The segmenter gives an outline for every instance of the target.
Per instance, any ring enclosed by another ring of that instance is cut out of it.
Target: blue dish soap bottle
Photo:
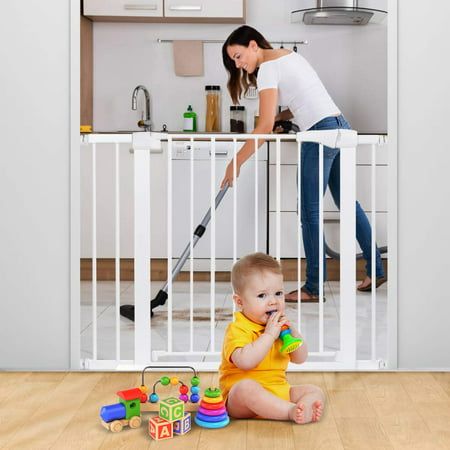
[[[196,132],[197,130],[197,117],[196,113],[192,110],[192,106],[190,105],[189,105],[186,112],[184,113],[183,118],[184,116],[183,127],[183,131],[188,132]]]

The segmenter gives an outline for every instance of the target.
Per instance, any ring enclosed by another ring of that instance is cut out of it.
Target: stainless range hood
[[[302,22],[308,25],[365,25],[369,23],[381,23],[387,15],[386,11],[376,9],[359,7],[359,0],[317,0],[317,7],[297,10],[291,13],[291,22]]]

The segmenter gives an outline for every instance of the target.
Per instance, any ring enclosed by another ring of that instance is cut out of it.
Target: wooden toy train
[[[130,428],[138,428],[141,424],[141,412],[140,405],[142,400],[145,402],[147,398],[146,394],[142,392],[140,388],[134,388],[117,392],[119,399],[119,403],[103,406],[100,411],[101,422],[104,427],[113,432],[120,432],[124,426],[130,426]]]

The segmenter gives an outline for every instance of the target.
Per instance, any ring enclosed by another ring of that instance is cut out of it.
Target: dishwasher
[[[190,220],[191,216],[190,210],[191,156],[193,152],[194,177],[193,214],[194,229],[200,222],[211,204],[211,143],[207,141],[173,141],[172,146],[172,170],[173,258],[179,258],[190,239],[193,231]],[[237,235],[236,242],[237,258],[255,251],[267,252],[268,191],[267,178],[268,173],[267,148],[264,146],[257,151],[257,162],[254,156],[242,166],[237,183],[236,209]],[[216,211],[215,251],[216,261],[216,270],[230,270],[233,257],[233,187],[226,194]],[[234,152],[234,142],[215,142],[215,196],[219,191],[221,182],[228,162],[232,159]],[[210,270],[211,238],[211,222],[194,249],[194,270],[205,271]],[[255,177],[257,178],[258,192],[257,203],[258,201],[257,217],[255,217]],[[257,244],[255,240],[255,220],[258,233]],[[189,270],[189,264],[186,264],[184,270]],[[257,177],[254,171],[257,163]],[[238,143],[238,150],[243,143]]]

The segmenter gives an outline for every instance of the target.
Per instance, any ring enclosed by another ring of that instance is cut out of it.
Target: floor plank
[[[82,404],[72,419],[52,446],[55,449],[94,449],[101,448],[106,438],[110,438],[112,433],[108,433],[106,429],[101,426],[99,418],[99,411],[102,406],[110,404],[117,403],[117,397],[115,393],[120,390],[134,387],[139,385],[139,374],[133,373],[105,373],[95,386],[91,394]],[[123,436],[128,436],[128,440],[133,431],[127,429],[123,431]]]
[[[50,448],[72,419],[78,409],[91,392],[103,375],[99,373],[68,373],[53,390],[51,395],[47,395],[45,399],[42,403],[35,411],[29,409],[29,416],[23,421],[23,425],[18,427],[16,433],[8,444],[12,448],[22,448],[26,449],[35,448]]]
[[[352,417],[343,417],[341,418],[336,418],[336,422],[343,445],[346,450],[365,450],[374,449],[381,450],[394,448],[380,423],[375,417],[366,418]]]
[[[23,372],[19,373],[0,373],[0,448],[5,449],[137,449],[157,450],[162,449],[238,450],[331,449],[422,449],[438,450],[450,448],[450,374],[418,372],[410,373],[288,373],[290,384],[315,384],[323,389],[327,398],[324,414],[320,423],[304,425],[264,420],[232,420],[228,427],[218,430],[207,430],[194,425],[190,433],[162,442],[152,441],[148,434],[148,420],[152,413],[143,412],[141,428],[134,430],[126,428],[121,433],[111,433],[100,425],[99,414],[101,406],[117,402],[116,391],[139,386],[141,382],[140,372],[105,373]],[[218,374],[214,373],[200,373],[202,390],[218,384]],[[158,384],[157,391],[161,398],[178,395],[178,385],[164,387]],[[144,381],[150,387],[166,373],[148,372]],[[191,374],[171,372],[168,376],[176,376],[186,384],[190,384]]]

